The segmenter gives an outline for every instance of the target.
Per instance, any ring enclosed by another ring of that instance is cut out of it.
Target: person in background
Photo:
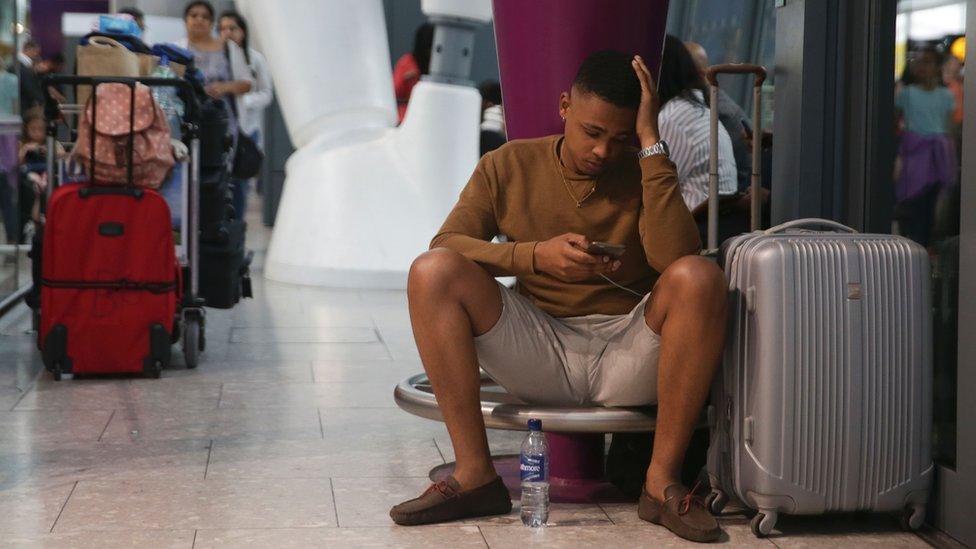
[[[35,72],[40,79],[48,75],[63,74],[66,63],[65,57],[62,53],[58,52],[38,62],[35,67]],[[52,85],[47,87],[48,93],[59,103],[66,103],[67,100],[64,94],[64,85]]]
[[[36,69],[35,64],[41,60],[41,50],[39,44],[32,39],[27,39],[23,44],[21,50],[17,54],[17,75],[19,79],[20,105],[20,113],[26,113],[30,108],[44,105],[44,93]]]
[[[20,213],[20,219],[17,234],[18,241],[24,243],[24,230],[29,221],[39,222],[41,213],[39,196],[45,190],[47,182],[46,165],[47,152],[46,145],[46,125],[41,107],[34,107],[26,112],[23,117],[23,138],[18,151],[18,158],[21,169],[21,177],[18,197]],[[65,156],[65,151],[60,143],[56,143],[56,156],[59,160]]]
[[[255,80],[255,84],[251,91],[243,95],[241,99],[243,110],[240,114],[240,123],[242,131],[249,136],[262,151],[264,150],[263,131],[265,111],[273,99],[273,92],[271,76],[268,69],[266,60],[262,54],[249,46],[248,22],[238,13],[229,9],[221,14],[218,27],[222,38],[238,45],[244,53],[252,74]],[[234,185],[234,207],[237,212],[246,212],[247,195],[249,182],[244,180],[240,185]]]
[[[957,154],[961,153],[961,134],[963,118],[963,62],[956,56],[949,54],[942,66],[942,76],[943,82],[947,89],[953,94],[955,105],[952,116],[952,133],[955,139],[956,150]]]
[[[0,217],[3,223],[7,243],[16,243],[19,239],[18,230],[20,226],[14,199],[17,193],[18,183],[18,153],[19,143],[18,136],[14,133],[2,132],[0,136]],[[18,81],[17,76],[6,70],[6,64],[0,58],[0,121],[8,122],[17,120],[18,100]]]
[[[697,216],[701,215],[707,204],[709,184],[709,111],[705,83],[697,66],[682,42],[672,35],[666,35],[658,91],[662,105],[659,117],[661,136],[670,146],[672,160],[676,166],[682,196],[688,208]],[[738,188],[736,165],[731,139],[724,126],[719,125],[719,195],[734,195]]]
[[[737,169],[738,190],[746,191],[751,182],[752,157],[747,135],[748,118],[744,111],[723,89],[719,88],[718,93],[718,102],[719,120],[726,130],[731,140]],[[695,62],[703,81],[707,84],[705,73],[710,64],[707,52],[700,44],[688,40],[684,45]]]
[[[243,97],[255,88],[255,80],[244,51],[238,44],[231,40],[224,40],[212,34],[215,17],[214,9],[209,2],[199,0],[188,3],[184,11],[184,19],[188,38],[176,44],[191,51],[194,55],[195,66],[203,72],[206,93],[210,96],[223,101],[229,113],[228,131],[233,138],[235,149],[237,135],[247,111]],[[242,192],[246,181],[232,180],[231,185],[236,197]],[[243,219],[244,211],[235,209],[235,216]]]
[[[896,116],[900,117],[902,132],[898,150],[898,163],[895,189],[896,205],[894,218],[898,221],[900,233],[925,246],[929,246],[937,199],[941,191],[955,183],[955,156],[951,135],[955,102],[952,92],[942,85],[941,56],[933,47],[926,47],[918,52],[910,59],[895,98]]]
[[[398,122],[402,124],[413,87],[419,82],[422,75],[429,73],[431,50],[433,43],[434,26],[428,22],[416,28],[412,52],[402,55],[396,63],[393,71],[394,89],[397,102],[398,114]]]
[[[16,115],[18,110],[18,99],[19,84],[17,76],[8,70],[5,62],[0,58],[0,117],[8,117]]]
[[[141,31],[140,39],[147,44],[152,44],[153,42],[149,36],[149,31],[146,25],[144,12],[138,8],[132,7],[127,7],[125,8],[120,8],[117,13],[131,16]]]
[[[503,145],[506,141],[505,122],[500,84],[493,80],[486,80],[477,86],[482,97],[482,119],[480,129],[480,154],[482,155]]]
[[[118,10],[119,15],[120,14],[130,15],[137,25],[142,33],[141,37],[143,41],[149,43],[145,38],[146,34],[145,16],[143,11],[134,7],[125,7]]]

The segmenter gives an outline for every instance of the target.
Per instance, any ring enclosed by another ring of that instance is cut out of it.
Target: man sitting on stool
[[[502,387],[527,403],[557,406],[658,406],[655,444],[639,506],[640,518],[665,526],[684,538],[709,542],[721,531],[701,500],[679,482],[681,465],[722,351],[726,320],[726,281],[716,264],[697,255],[700,245],[697,227],[683,200],[666,144],[658,139],[656,86],[641,58],[605,50],[583,61],[570,91],[559,96],[559,111],[565,123],[564,135],[513,141],[483,156],[428,252],[415,259],[408,277],[409,308],[416,343],[456,453],[454,475],[432,486],[421,496],[393,507],[390,515],[397,524],[411,525],[506,513],[512,508],[509,496],[491,461],[480,404],[480,366]],[[596,241],[626,246],[620,259],[585,252]],[[495,276],[517,276],[517,292],[497,284]],[[507,234],[509,242],[491,243],[496,234]]]

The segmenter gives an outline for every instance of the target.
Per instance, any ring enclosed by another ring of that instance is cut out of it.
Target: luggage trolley
[[[181,340],[185,363],[188,368],[196,368],[199,363],[199,355],[206,347],[204,301],[199,295],[199,211],[200,181],[199,106],[192,85],[184,79],[145,77],[90,77],[59,75],[50,75],[43,79],[45,94],[44,114],[47,125],[47,164],[48,182],[45,199],[60,185],[71,181],[77,168],[63,162],[56,162],[56,146],[60,136],[66,136],[67,141],[60,141],[69,154],[77,138],[78,117],[84,114],[87,105],[73,104],[58,104],[47,92],[48,86],[61,84],[71,86],[92,85],[91,98],[95,98],[95,87],[102,84],[121,83],[134,89],[137,83],[151,87],[175,87],[185,107],[185,113],[181,121],[182,139],[189,151],[180,180],[182,198],[180,207],[182,223],[179,243],[175,246],[182,273],[183,294],[177,310],[171,344]],[[70,117],[75,117],[75,124],[71,124]]]

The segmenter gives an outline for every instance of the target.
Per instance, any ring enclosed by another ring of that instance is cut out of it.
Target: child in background
[[[38,197],[45,191],[47,184],[47,161],[45,121],[40,107],[28,110],[24,115],[23,128],[23,136],[18,153],[21,172],[18,197],[20,213],[20,242],[25,243],[24,230],[29,220],[39,223],[41,219],[41,202]],[[60,143],[56,143],[56,155],[58,161],[65,156],[65,151]]]
[[[941,84],[941,56],[934,48],[927,48],[918,52],[910,62],[895,99],[896,114],[900,115],[903,131],[898,151],[900,166],[896,181],[895,192],[897,203],[895,216],[898,221],[900,233],[925,246],[929,246],[936,202],[941,190],[955,183],[954,151],[950,133],[955,102],[952,93]]]

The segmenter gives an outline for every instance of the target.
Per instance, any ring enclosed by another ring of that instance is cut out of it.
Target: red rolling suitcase
[[[45,364],[58,380],[62,374],[141,373],[156,378],[169,363],[171,339],[181,289],[180,270],[175,254],[168,205],[155,190],[68,185],[55,190],[48,203],[48,221],[44,235],[42,267],[41,314],[39,340]]]

